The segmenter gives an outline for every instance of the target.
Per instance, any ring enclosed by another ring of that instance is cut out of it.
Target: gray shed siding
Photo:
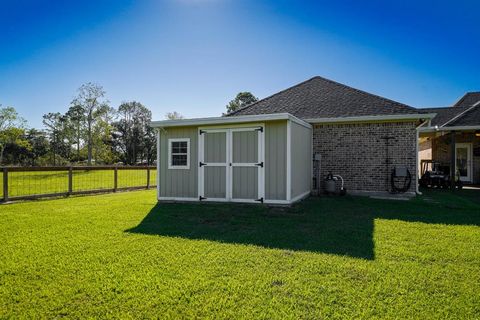
[[[265,127],[265,199],[270,200],[286,200],[286,179],[287,173],[286,166],[287,150],[286,152],[287,130],[287,120],[282,121],[266,122]]]
[[[170,197],[193,198],[198,197],[198,170],[198,127],[177,127],[175,128],[169,128],[161,129],[159,134],[160,140],[160,157],[158,173],[159,185],[159,197]],[[190,169],[168,169],[168,140],[173,138],[190,138],[190,157],[189,161],[190,165]]]
[[[159,198],[198,198],[198,126],[190,127],[176,127],[161,129],[159,135],[160,139],[159,176]],[[265,200],[286,200],[286,196],[287,132],[287,120],[265,122]],[[190,138],[190,169],[168,169],[168,140],[173,138]],[[233,152],[234,162],[250,162],[254,155],[242,151],[244,146],[240,142]],[[211,181],[211,183],[206,183],[207,188],[204,190],[209,197],[223,197],[225,193],[225,188]],[[239,172],[243,170],[235,170],[234,175],[243,177],[237,180],[243,185],[251,185],[250,192],[257,192],[257,184],[251,183],[251,172]],[[209,138],[205,140],[205,146],[207,150],[225,142],[225,136],[212,134]],[[218,154],[209,156],[208,162],[220,162],[225,160],[225,151]],[[239,190],[239,186],[233,187],[234,197],[251,197],[252,195]],[[224,180],[225,172],[220,172],[214,176],[220,176],[220,181]],[[256,145],[256,139],[248,139]],[[233,139],[237,139],[241,136],[233,135]],[[222,169],[210,167],[213,171]]]
[[[311,190],[312,173],[312,129],[303,126],[294,122],[291,122],[291,162],[292,160],[291,169],[291,198],[293,199]]]

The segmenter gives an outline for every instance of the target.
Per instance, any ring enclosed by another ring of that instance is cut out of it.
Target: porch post
[[[451,155],[450,160],[450,179],[451,189],[455,191],[455,187],[456,169],[455,171],[456,163],[456,157],[455,152],[456,154],[455,139],[455,131],[451,131],[450,133],[450,137],[451,141],[450,140],[451,148],[451,152],[450,150]]]

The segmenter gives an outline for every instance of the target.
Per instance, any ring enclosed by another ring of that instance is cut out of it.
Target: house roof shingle
[[[458,101],[454,104],[454,107],[459,107],[472,106],[477,103],[480,102],[480,92],[468,92]]]
[[[443,126],[447,127],[458,126],[476,126],[480,125],[480,106],[465,106],[463,107],[450,107],[430,108],[426,108],[418,109],[425,113],[436,113],[437,115],[432,119],[431,124],[433,126]]]
[[[469,110],[459,117],[446,125],[449,126],[480,126],[480,106],[477,105],[476,107],[472,107]]]
[[[457,108],[449,107],[439,107],[437,108],[424,108],[418,109],[423,113],[434,113],[438,114],[431,120],[431,125],[434,126],[441,126],[468,109],[470,107],[455,107]]]
[[[337,82],[317,76],[304,82],[300,83],[226,115],[230,116],[279,113],[289,113],[301,119],[326,118],[348,117],[361,116],[407,114],[415,114],[422,113],[417,109],[401,103],[359,90]]]

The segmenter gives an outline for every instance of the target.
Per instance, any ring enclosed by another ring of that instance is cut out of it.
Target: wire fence
[[[149,166],[135,167],[106,166],[86,167],[72,167],[7,167],[1,168],[2,177],[0,180],[1,201],[33,199],[46,197],[105,192],[115,192],[120,190],[147,189],[156,186],[156,167]]]

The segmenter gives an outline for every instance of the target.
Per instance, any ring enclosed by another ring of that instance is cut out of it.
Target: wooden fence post
[[[146,188],[149,189],[150,187],[150,168],[151,167],[147,166],[147,181]]]
[[[68,194],[71,195],[73,191],[73,170],[72,166],[70,166],[68,172]]]
[[[8,168],[4,167],[6,168],[3,168],[3,201],[6,202],[7,202],[9,197],[8,194]]]
[[[116,192],[118,187],[118,169],[116,165],[114,168],[114,190],[112,191]]]

